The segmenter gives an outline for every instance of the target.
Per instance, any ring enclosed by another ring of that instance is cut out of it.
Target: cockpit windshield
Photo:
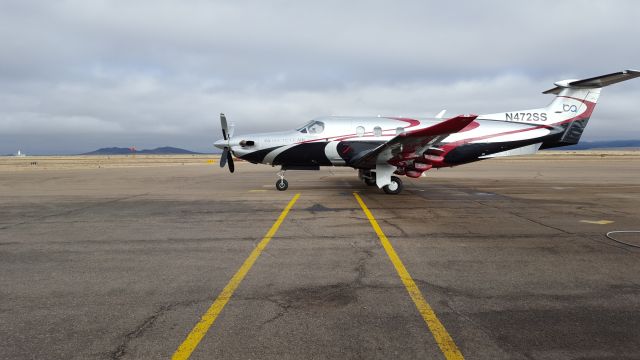
[[[302,126],[296,129],[298,131],[303,133],[307,133],[307,127],[311,125],[314,121],[309,121],[309,122]]]
[[[324,129],[324,123],[320,121],[313,120],[302,126],[296,130],[302,133],[317,134],[323,133]]]

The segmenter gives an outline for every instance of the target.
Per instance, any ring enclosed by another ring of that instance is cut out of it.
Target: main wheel
[[[287,190],[288,186],[288,184],[287,180],[283,179],[279,179],[276,183],[276,189],[279,191],[283,191]]]
[[[383,186],[383,190],[385,193],[394,195],[398,194],[402,191],[403,187],[402,181],[397,177],[392,175],[391,179],[391,183],[388,185]]]

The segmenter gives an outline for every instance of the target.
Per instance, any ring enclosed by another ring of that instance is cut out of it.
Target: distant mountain
[[[640,140],[614,140],[612,141],[591,141],[593,142],[585,141],[581,141],[579,144],[558,148],[558,150],[582,150],[593,149],[616,148],[640,148]]]
[[[166,155],[197,154],[201,154],[199,153],[179,148],[171,147],[161,147],[153,149],[137,150],[136,149],[135,154],[152,155]],[[134,153],[129,148],[113,147],[103,148],[90,152],[82,154],[80,155],[129,155]]]
[[[189,150],[173,147],[165,146],[167,147],[159,147],[155,149],[147,150],[136,151],[136,153],[143,154],[156,154],[160,155],[171,154],[198,154],[200,153],[189,151]]]

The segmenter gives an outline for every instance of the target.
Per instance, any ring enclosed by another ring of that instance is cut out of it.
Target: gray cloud
[[[20,148],[30,153],[75,153],[110,145],[146,147],[174,145],[207,152],[220,133],[217,114],[224,110],[239,132],[287,129],[319,115],[335,114],[354,115],[430,115],[446,107],[452,113],[483,113],[540,106],[552,99],[539,93],[560,79],[587,77],[640,66],[640,48],[634,45],[640,32],[634,18],[640,8],[635,1],[588,2],[584,1],[486,2],[386,1],[321,2],[289,1],[89,1],[2,1],[0,7],[0,155]],[[640,79],[605,89],[584,139],[640,138],[634,111],[640,92]]]

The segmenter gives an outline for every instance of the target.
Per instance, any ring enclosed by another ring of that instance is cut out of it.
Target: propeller
[[[228,163],[229,172],[233,173],[235,168],[229,144],[229,140],[233,134],[233,128],[230,133],[226,118],[226,117],[222,112],[220,115],[220,119],[223,137],[226,142],[226,146],[224,146],[223,151],[220,160],[220,167],[222,168]]]

